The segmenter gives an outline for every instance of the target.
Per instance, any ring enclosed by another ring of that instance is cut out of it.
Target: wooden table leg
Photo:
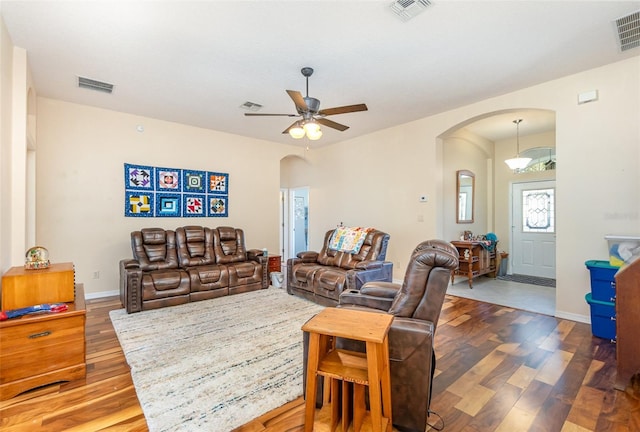
[[[367,361],[369,385],[369,399],[372,427],[372,432],[382,432],[382,410],[381,404],[382,400],[380,382],[380,365],[381,353],[380,355],[381,347],[379,343],[367,342],[366,345]]]
[[[317,372],[320,354],[320,335],[316,333],[309,333],[308,357],[305,396],[305,432],[312,432],[314,427],[315,412],[316,406],[317,378]]]

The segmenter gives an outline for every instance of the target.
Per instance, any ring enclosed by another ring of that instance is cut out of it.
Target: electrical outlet
[[[99,279],[100,277],[100,272],[98,271],[94,271],[93,274],[93,279]]]

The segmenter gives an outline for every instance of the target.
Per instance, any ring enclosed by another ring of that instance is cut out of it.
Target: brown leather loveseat
[[[214,298],[232,294],[268,288],[267,269],[267,257],[262,256],[263,252],[256,249],[246,250],[243,229],[224,227],[211,228],[199,226],[186,226],[178,228],[174,231],[160,228],[146,228],[131,233],[131,244],[134,258],[120,260],[120,291],[121,301],[128,313]]]
[[[389,237],[387,233],[374,229],[368,229],[364,238],[356,248],[348,251],[335,248],[336,244],[340,244],[335,236],[345,232],[350,229],[340,227],[334,230],[329,230],[325,235],[323,246],[319,252],[307,251],[298,253],[297,257],[289,259],[287,263],[287,292],[308,299],[325,306],[334,306],[338,304],[341,293],[347,290],[358,290],[365,283],[371,281],[385,281],[390,282],[392,278],[393,264],[385,260]]]

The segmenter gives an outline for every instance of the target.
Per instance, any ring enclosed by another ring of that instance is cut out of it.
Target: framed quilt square
[[[224,195],[228,195],[229,178],[229,174],[225,173],[207,172],[208,184],[208,193],[215,194]]]
[[[154,191],[154,168],[150,166],[136,165],[125,163],[124,166],[124,172],[125,190],[143,190]]]
[[[182,171],[178,169],[160,168],[156,168],[157,184],[157,191],[165,192],[163,191],[169,192],[173,191],[178,192],[181,190],[180,183],[180,171]]]
[[[136,191],[125,191],[125,201],[124,205],[125,211],[124,213],[125,217],[154,217],[154,194],[152,193]]]
[[[208,196],[208,217],[228,217],[228,196]]]
[[[180,195],[174,194],[165,194],[158,193],[156,196],[156,217],[181,217],[181,200]]]
[[[191,195],[183,194],[183,217],[207,217],[207,202],[206,195]]]
[[[182,182],[183,192],[192,193],[202,193],[204,194],[207,190],[207,173],[204,171],[199,171],[182,169]]]

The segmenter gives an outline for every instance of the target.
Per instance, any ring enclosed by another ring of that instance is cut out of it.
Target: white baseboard
[[[569,320],[584,323],[591,324],[591,321],[590,316],[575,314],[556,310],[555,317]]]
[[[105,291],[99,292],[85,293],[85,299],[89,300],[90,299],[102,298],[103,297],[118,296],[120,291],[116,290],[114,291]]]

